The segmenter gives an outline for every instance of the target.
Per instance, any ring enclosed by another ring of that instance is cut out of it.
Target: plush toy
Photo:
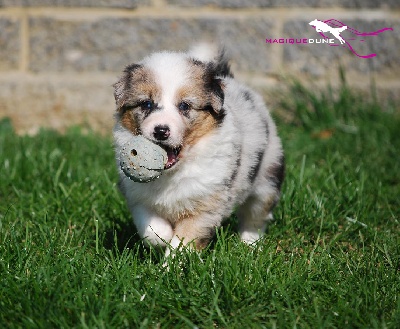
[[[167,152],[162,148],[142,136],[133,136],[130,141],[124,144],[120,152],[120,166],[125,175],[133,181],[145,183],[152,181],[160,177],[168,160]]]

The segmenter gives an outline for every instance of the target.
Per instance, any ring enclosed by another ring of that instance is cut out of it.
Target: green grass
[[[378,103],[353,94],[345,86],[338,90],[319,94],[294,85],[283,106],[290,110],[291,120],[277,119],[287,158],[287,173],[281,201],[275,212],[276,221],[269,229],[268,235],[253,248],[243,245],[234,231],[235,217],[231,217],[210,246],[200,254],[184,252],[170,262],[170,271],[163,268],[163,254],[158,250],[144,248],[134,229],[124,201],[116,187],[117,180],[111,139],[93,134],[82,134],[77,127],[63,135],[44,130],[34,137],[16,136],[6,119],[0,125],[0,327],[5,328],[349,328],[400,328],[400,117],[387,107],[381,108]]]

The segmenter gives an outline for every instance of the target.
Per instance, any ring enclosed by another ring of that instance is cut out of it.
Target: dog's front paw
[[[170,241],[173,235],[173,230],[171,224],[165,220],[158,218],[153,218],[149,224],[144,229],[140,234],[144,239],[145,242],[150,245],[157,246],[165,247]]]
[[[138,206],[131,209],[132,214],[136,227],[141,238],[143,238],[145,243],[149,245],[164,247],[169,243],[173,236],[173,229],[169,221],[159,216],[154,212],[149,210],[142,206]]]
[[[253,244],[263,236],[263,233],[260,231],[242,231],[240,234],[241,239],[244,243],[249,244]]]

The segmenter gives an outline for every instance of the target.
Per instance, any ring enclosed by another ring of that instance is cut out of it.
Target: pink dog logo
[[[345,41],[340,35],[340,33],[347,29],[347,26],[343,26],[339,28],[334,28],[325,23],[325,22],[315,19],[309,23],[309,25],[314,26],[317,32],[329,32],[339,40],[342,45],[343,43],[344,45]]]
[[[373,53],[366,55],[361,55],[356,52],[350,42],[356,40],[363,42],[366,40],[362,37],[371,36],[376,36],[381,33],[387,31],[393,31],[393,28],[384,28],[376,31],[370,32],[361,32],[353,28],[348,27],[343,23],[339,21],[334,19],[330,19],[325,21],[320,21],[316,19],[309,23],[309,25],[313,26],[316,30],[325,40],[329,38],[323,33],[329,32],[339,40],[341,44],[328,44],[331,46],[341,46],[346,47],[357,56],[363,58],[369,58],[374,57],[378,54]],[[354,35],[354,37],[343,38],[340,33],[346,30]]]

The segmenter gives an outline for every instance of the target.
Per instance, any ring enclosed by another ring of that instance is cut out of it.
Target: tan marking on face
[[[191,106],[191,110],[196,112],[188,115],[191,117],[191,122],[189,123],[183,139],[184,145],[193,145],[201,139],[202,137],[211,132],[216,128],[218,123],[216,117],[210,113],[214,110],[210,106],[216,106],[216,110],[219,111],[218,106],[222,106],[222,104],[217,104],[213,101],[216,97],[212,91],[206,89],[205,82],[205,77],[210,80],[210,77],[206,77],[208,73],[203,65],[198,65],[194,63],[191,63],[189,68],[190,76],[188,83],[177,90],[175,98],[175,101],[177,105],[182,101],[188,102]]]
[[[196,65],[190,65],[189,71],[190,77],[189,82],[177,90],[176,97],[176,102],[178,103],[183,100],[189,100],[192,106],[196,109],[200,109],[204,107],[209,101],[210,96],[204,87],[204,82],[203,77],[205,72],[203,67]]]
[[[161,92],[159,87],[156,83],[152,72],[148,68],[142,67],[125,74],[117,84],[123,84],[124,88],[123,92],[119,99],[117,104],[120,115],[121,124],[135,135],[139,135],[141,132],[140,125],[141,127],[140,115],[134,115],[140,111],[140,102],[150,99],[156,102],[160,97]],[[124,109],[124,106],[128,106],[131,105],[137,105],[137,108],[128,109]]]
[[[123,127],[124,127],[130,131],[135,135],[139,135],[140,133],[140,127],[139,122],[135,119],[134,114],[131,110],[128,110],[123,113],[120,120]]]
[[[219,97],[222,96],[223,98],[223,91],[225,87],[223,81],[215,76],[215,71],[202,65],[198,65],[192,62],[190,69],[191,75],[191,80],[195,86],[191,86],[195,93],[197,92],[200,96],[202,101],[204,102],[203,107],[206,105],[211,105],[215,112],[218,113],[222,107],[224,101]],[[211,88],[214,90],[207,90]]]
[[[177,104],[182,101],[189,101],[191,106],[195,109],[200,109],[207,105],[207,94],[202,85],[200,84],[191,83],[181,88],[177,91],[176,98],[176,102]]]
[[[160,97],[160,89],[156,82],[152,71],[145,67],[140,67],[131,71],[125,72],[121,78],[118,82],[114,84],[116,95],[117,106],[117,110],[121,110],[122,107],[136,104],[136,102],[148,99],[155,99]]]
[[[154,80],[150,80],[146,79],[148,80],[139,81],[132,85],[130,89],[131,89],[131,92],[130,97],[135,100],[140,99],[138,100],[142,100],[151,99],[155,101],[155,102],[160,99],[161,92],[160,87],[156,84]]]
[[[212,132],[217,126],[217,122],[215,118],[207,111],[198,111],[197,116],[193,123],[191,125],[189,129],[188,129],[184,138],[184,144],[189,145],[194,145],[202,138],[206,135]]]

